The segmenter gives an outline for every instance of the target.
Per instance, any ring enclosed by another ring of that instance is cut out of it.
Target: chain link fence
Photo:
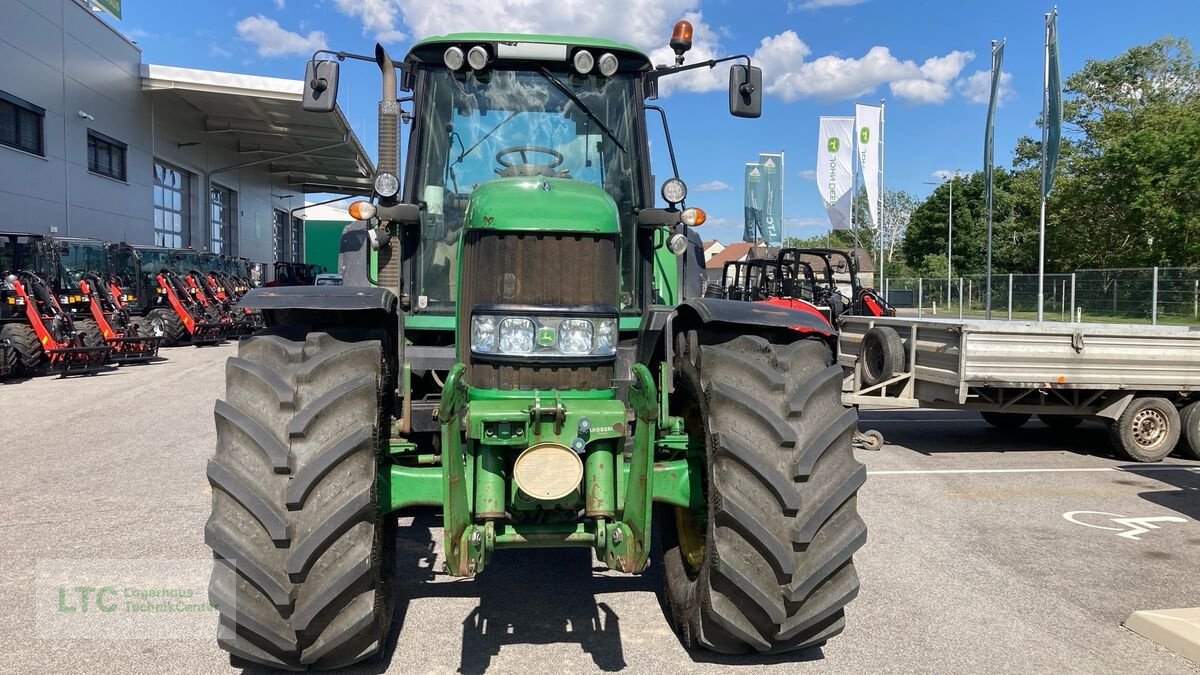
[[[1085,269],[1073,273],[1045,274],[1043,320],[1200,325],[1200,268],[1131,268],[1127,269]],[[985,274],[949,278],[888,278],[883,286],[887,299],[904,315],[982,318],[986,316],[987,280]],[[1005,274],[991,276],[991,319],[1028,320],[1037,319],[1038,279],[1036,274]]]

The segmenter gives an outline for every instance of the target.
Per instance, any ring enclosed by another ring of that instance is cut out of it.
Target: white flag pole
[[[883,294],[885,286],[884,282],[885,258],[884,250],[886,237],[886,231],[884,223],[884,203],[886,192],[884,180],[884,144],[885,138],[884,134],[885,118],[885,100],[881,98],[880,103],[879,144],[879,196],[877,206],[877,212],[876,225],[880,234],[877,289]]]
[[[1044,187],[1047,163],[1048,104],[1049,80],[1049,12],[1045,16],[1044,73],[1041,146],[1041,181],[1038,188],[1041,195],[1039,233],[1037,312],[1037,318],[1038,322],[1043,321],[1045,248],[1046,198]]]
[[[786,177],[785,152],[781,148],[780,153],[780,193],[778,197],[780,201],[780,211],[781,217],[779,225],[780,231],[780,247],[783,246],[785,235],[785,227],[786,217],[784,197]]]

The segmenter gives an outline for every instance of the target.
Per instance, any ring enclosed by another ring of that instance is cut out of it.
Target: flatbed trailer
[[[844,316],[840,320],[838,363],[844,368],[843,401],[848,405],[874,404],[892,407],[978,410],[989,423],[1002,428],[1017,428],[1035,414],[1052,427],[1071,427],[1088,418],[1107,421],[1115,450],[1136,461],[1158,461],[1178,447],[1192,458],[1200,458],[1200,327],[925,318]]]

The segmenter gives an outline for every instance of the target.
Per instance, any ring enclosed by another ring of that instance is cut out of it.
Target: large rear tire
[[[705,440],[707,513],[680,510],[674,522],[662,523],[665,593],[673,624],[686,648],[703,647],[720,653],[785,652],[819,645],[844,630],[844,607],[857,595],[859,584],[851,555],[866,542],[866,528],[856,511],[856,492],[865,481],[865,469],[853,456],[852,441],[857,421],[857,411],[843,407],[840,400],[842,373],[824,342],[808,339],[776,344],[755,336],[706,336],[693,331],[679,337],[676,364],[676,413],[683,416],[690,435]]]
[[[189,337],[186,328],[177,313],[173,309],[163,308],[157,308],[150,311],[145,318],[145,324],[147,328],[147,334],[152,336],[161,337],[160,347],[171,347],[180,345]]]
[[[220,612],[218,642],[235,666],[262,665],[279,668],[324,670],[344,667],[372,656],[385,647],[392,601],[389,518],[377,516],[376,469],[380,440],[381,345],[378,341],[344,342],[324,333],[311,333],[301,341],[270,331],[239,342],[238,354],[226,365],[226,398],[216,403],[217,449],[207,471],[213,490],[213,508],[204,533],[216,559],[209,600]]]
[[[13,375],[20,376],[35,376],[43,373],[48,365],[47,357],[33,328],[27,324],[15,323],[8,323],[0,327],[0,339],[8,339],[10,343],[9,365]]]

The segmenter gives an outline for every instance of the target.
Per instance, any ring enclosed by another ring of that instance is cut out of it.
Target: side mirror
[[[762,72],[760,67],[740,65],[731,65],[729,84],[729,110],[731,115],[744,118],[757,118],[761,116],[762,96]]]
[[[304,83],[305,88],[303,102],[303,110],[311,112],[332,112],[336,104],[340,67],[340,63],[335,60],[319,60],[311,59],[307,62]]]

